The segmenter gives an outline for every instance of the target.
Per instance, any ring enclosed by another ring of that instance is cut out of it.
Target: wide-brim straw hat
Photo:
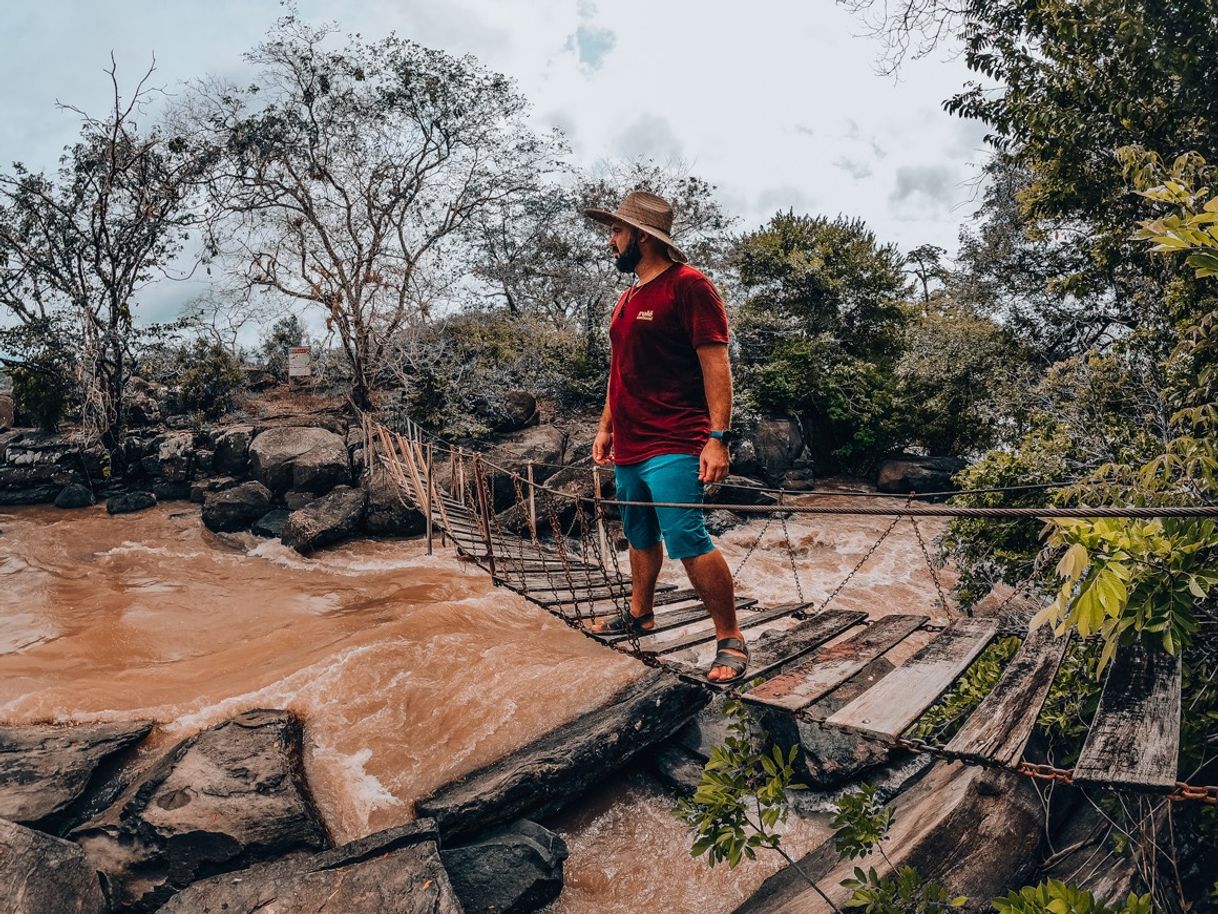
[[[673,209],[667,201],[655,194],[637,189],[629,193],[616,211],[593,208],[583,210],[586,216],[605,225],[610,225],[617,220],[651,235],[665,244],[672,259],[679,263],[687,263],[687,258],[670,237],[673,223]]]

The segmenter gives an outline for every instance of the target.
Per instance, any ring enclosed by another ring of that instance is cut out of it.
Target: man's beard
[[[635,269],[641,260],[642,255],[637,236],[631,239],[631,241],[624,251],[615,258],[615,265],[618,270],[623,273],[632,273]]]

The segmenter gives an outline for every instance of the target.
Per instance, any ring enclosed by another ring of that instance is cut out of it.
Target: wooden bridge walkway
[[[1177,780],[1182,687],[1180,658],[1136,648],[1121,651],[1112,663],[1080,757],[1072,770],[1053,769],[1024,759],[1024,753],[1067,647],[1067,638],[1056,638],[1046,626],[1025,637],[994,688],[944,746],[931,746],[905,735],[1000,633],[997,620],[967,618],[936,627],[923,613],[896,613],[874,617],[860,611],[817,611],[811,602],[794,602],[771,607],[742,596],[736,600],[741,628],[769,627],[767,638],[752,638],[748,685],[730,689],[745,702],[857,733],[860,737],[962,760],[1085,785],[1135,790],[1218,803],[1218,788],[1193,788]],[[419,508],[461,555],[485,569],[498,585],[507,587],[609,648],[625,652],[712,689],[703,675],[714,649],[715,631],[695,592],[669,585],[656,588],[656,627],[644,636],[606,636],[590,631],[595,621],[617,615],[628,604],[632,584],[601,537],[542,539],[535,530],[527,537],[500,528],[479,464],[457,494],[443,490],[429,473],[423,444],[379,426],[369,429],[369,446],[394,476],[407,502]],[[872,663],[915,635],[929,643],[828,717],[815,716],[812,707]]]

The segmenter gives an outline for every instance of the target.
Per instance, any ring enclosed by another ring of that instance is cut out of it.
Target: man
[[[642,191],[633,191],[615,211],[588,209],[585,215],[610,227],[609,243],[620,271],[637,275],[635,283],[623,293],[612,312],[610,327],[611,361],[607,398],[592,453],[599,465],[614,464],[618,500],[700,504],[703,485],[721,480],[728,472],[732,391],[726,310],[711,281],[690,265],[670,237],[674,213],[664,198]],[[682,561],[691,582],[715,623],[718,652],[706,678],[723,684],[743,678],[749,655],[736,619],[733,581],[726,562],[706,532],[702,510],[646,506],[621,506],[623,526],[628,543],[633,587],[629,616],[602,623],[597,632],[643,634],[655,628],[654,589],[663,561],[662,539],[670,558]]]

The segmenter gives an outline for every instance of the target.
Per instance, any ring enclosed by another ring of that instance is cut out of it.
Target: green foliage
[[[893,821],[893,811],[885,807],[876,787],[862,782],[856,790],[843,794],[837,803],[831,822],[834,832],[833,838],[835,847],[843,859],[854,859],[864,857],[880,843],[887,835]]]
[[[1138,895],[1131,893],[1122,905],[1110,906],[1099,901],[1089,892],[1055,880],[1049,880],[1034,886],[1027,886],[993,901],[993,907],[1000,914],[1152,914],[1153,908],[1150,895]]]
[[[843,886],[852,890],[852,895],[846,905],[847,909],[860,910],[868,914],[933,914],[959,908],[968,903],[966,896],[954,896],[938,881],[923,879],[916,869],[909,866],[900,866],[894,875],[881,877],[873,867],[865,871],[858,867],[854,868],[854,876],[843,881]]]
[[[913,726],[911,734],[914,738],[944,742],[950,738],[964,721],[996,685],[1007,663],[1020,647],[1021,639],[1015,636],[1006,636],[990,644],[949,690],[925,712]]]
[[[714,747],[694,796],[679,800],[674,814],[695,834],[691,856],[705,856],[711,867],[723,861],[733,868],[744,859],[754,859],[757,847],[779,850],[781,839],[775,828],[788,819],[787,791],[793,787],[794,772],[792,768],[798,749],[795,745],[787,755],[777,746],[767,747],[754,720],[739,701],[728,701],[724,711],[730,721],[729,734],[723,745]]]
[[[216,419],[231,407],[233,395],[242,383],[243,375],[240,364],[228,348],[215,341],[200,337],[184,341],[174,340],[175,328],[167,328],[168,338],[146,346],[141,353],[139,369],[143,377],[176,389],[178,409],[184,413],[198,413],[202,418]]]
[[[1053,742],[1065,744],[1067,754],[1081,749],[1081,743],[1088,730],[1098,703],[1102,680],[1096,673],[1100,646],[1094,642],[1084,642],[1074,639],[1069,646],[1037,718],[1037,725]]]
[[[45,431],[54,432],[78,397],[76,348],[73,344],[65,322],[52,318],[40,318],[15,327],[0,329],[0,349],[6,349],[22,356],[21,362],[9,362],[9,370],[12,380],[15,410],[19,416],[33,422]]]
[[[288,379],[288,348],[299,347],[306,345],[306,337],[304,325],[295,313],[289,313],[272,324],[259,346],[257,352],[265,369],[278,381],[283,382]]]

